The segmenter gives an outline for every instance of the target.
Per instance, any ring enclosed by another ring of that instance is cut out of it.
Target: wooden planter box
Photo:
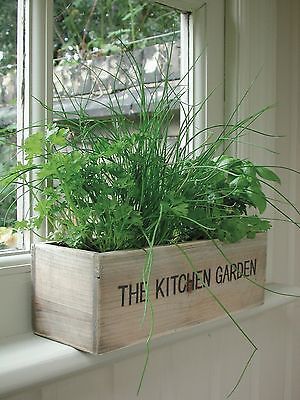
[[[101,353],[124,347],[145,339],[149,332],[149,318],[141,325],[145,302],[145,292],[142,275],[146,254],[145,250],[135,250],[100,253],[71,249],[44,243],[35,245],[33,251],[33,280],[34,290],[33,301],[34,331],[38,334],[68,344],[85,351],[95,353]],[[220,245],[226,255],[227,261],[211,241],[188,242],[181,245],[199,274],[194,273],[189,263],[177,246],[163,246],[155,248],[153,254],[153,264],[150,281],[150,296],[154,308],[155,320],[155,335],[164,334],[222,316],[224,312],[204,287],[203,281],[231,312],[263,303],[264,290],[247,280],[244,276],[264,285],[266,257],[266,235],[260,234],[255,239],[245,240],[234,244]]]

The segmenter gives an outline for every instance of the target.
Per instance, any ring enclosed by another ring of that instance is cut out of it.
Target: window
[[[18,132],[27,127],[18,138],[18,145],[22,144],[24,138],[37,130],[43,121],[51,119],[51,108],[53,94],[52,85],[52,72],[54,67],[56,79],[56,86],[60,91],[59,82],[66,82],[65,75],[73,73],[76,68],[76,62],[93,63],[97,57],[115,57],[120,50],[119,39],[126,45],[138,52],[158,42],[164,42],[172,37],[179,41],[179,13],[167,7],[161,8],[158,12],[160,6],[153,3],[129,0],[127,8],[121,9],[121,3],[113,0],[104,1],[105,14],[96,12],[97,1],[81,2],[68,2],[64,0],[37,2],[30,0],[18,0],[18,37],[18,99],[17,104],[18,124]],[[223,2],[208,1],[202,4],[195,0],[185,1],[184,10],[177,0],[165,0],[160,2],[167,6],[176,7],[181,10],[181,75],[185,76],[183,84],[188,88],[185,100],[186,107],[197,106],[218,84],[223,85]],[[214,120],[220,122],[223,117],[223,97],[222,88],[218,88],[218,93],[209,99],[195,120],[190,133],[192,135],[208,123],[212,124]],[[35,211],[31,200],[27,194],[23,203],[19,201],[16,218],[20,219]],[[32,238],[28,233],[21,242],[28,249]],[[69,79],[72,83],[69,93],[73,94],[77,80]],[[145,24],[145,32],[140,28],[146,15],[150,22]],[[54,51],[56,59],[53,67],[53,35],[54,39]],[[167,27],[160,22],[167,20],[171,25]],[[77,86],[87,82],[85,76]],[[73,26],[74,19],[82,29]],[[18,189],[17,198],[21,195],[22,189]],[[120,20],[123,25],[117,30]],[[43,104],[48,104],[49,109],[44,108]],[[178,128],[174,124],[174,132]],[[111,28],[107,22],[111,22]]]
[[[166,6],[139,0],[105,1],[100,4],[96,1],[81,1],[71,3],[65,0],[55,0],[54,5],[54,90],[54,117],[59,117],[63,111],[70,112],[81,104],[90,116],[102,119],[107,118],[111,112],[109,104],[113,96],[115,101],[119,102],[123,112],[134,119],[137,112],[137,105],[133,95],[132,89],[136,89],[137,72],[135,66],[139,66],[143,71],[144,82],[148,85],[149,89],[162,80],[167,68],[168,54],[172,54],[169,76],[172,81],[180,82],[180,12]],[[174,132],[178,130],[179,118],[178,108],[175,113]],[[127,57],[125,55],[129,50],[131,55]],[[138,64],[134,66],[133,57]]]

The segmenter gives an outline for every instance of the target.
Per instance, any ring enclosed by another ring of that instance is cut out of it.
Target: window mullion
[[[48,109],[46,111],[46,119],[49,123],[52,119],[53,95],[53,0],[46,0],[45,15],[46,22],[45,27],[46,25],[45,40],[45,85],[46,83],[45,92],[45,102],[48,106]]]
[[[17,82],[18,86],[17,101],[17,112],[18,146],[22,145],[25,139],[31,134],[44,129],[45,123],[50,117],[52,105],[52,13],[53,0],[19,0],[18,9],[18,50],[17,48],[18,69]],[[17,196],[18,200],[17,209],[17,216],[18,220],[32,216],[34,212],[34,201],[24,188],[19,186]],[[24,235],[25,248],[28,248],[31,242],[37,239],[28,233]],[[19,152],[19,161],[24,162],[22,153]],[[44,235],[45,227],[38,233]],[[32,176],[27,179],[35,179]],[[44,107],[47,103],[47,109]]]
[[[184,125],[187,119],[189,120],[186,135],[186,141],[189,143],[188,150],[191,154],[194,154],[194,150],[199,147],[200,139],[197,135],[197,132],[205,127],[206,123],[206,105],[205,103],[199,112],[200,105],[206,97],[207,88],[206,83],[206,18],[206,4],[196,11],[182,15],[181,24],[181,72],[183,77],[183,84],[186,89],[185,93],[182,99],[183,108],[181,112],[181,120]]]
[[[199,135],[198,132],[204,129],[207,125],[207,104],[205,100],[207,97],[207,21],[207,3],[200,8],[192,13],[189,28],[189,33],[190,37],[189,44],[189,61],[191,72],[189,95],[189,103],[193,108],[193,122],[191,135],[193,136],[192,149],[195,155],[198,153],[199,146],[205,141],[207,135]]]
[[[197,134],[206,128],[216,124],[222,124],[224,120],[224,1],[207,0],[205,4],[192,12],[183,16],[182,21],[182,41],[181,45],[182,57],[183,62],[182,73],[184,77],[187,73],[187,96],[188,108],[186,106],[182,115],[183,117],[189,107],[189,115],[192,122],[189,129],[188,138],[193,138],[188,150],[197,154],[196,150],[207,138],[207,133]]]
[[[27,28],[31,25],[31,8],[29,2],[26,0],[19,0],[18,3],[17,40],[17,142],[18,148],[17,157],[17,161],[24,164],[24,153],[20,149],[29,133],[30,129],[23,129],[30,126],[31,104],[28,100],[32,97],[30,89],[31,88],[30,77],[31,79],[30,69],[27,67],[31,65],[32,60],[30,51],[31,45],[31,30]],[[17,220],[20,220],[24,219],[30,209],[30,195],[22,185],[17,185]],[[18,238],[18,248],[29,248],[30,244],[30,233],[28,231]]]

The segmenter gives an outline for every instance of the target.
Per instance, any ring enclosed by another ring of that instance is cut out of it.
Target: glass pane
[[[148,85],[150,98],[161,83],[167,76],[174,90],[173,96],[179,96],[178,92],[183,90],[179,87],[180,75],[180,11],[159,4],[141,0],[79,0],[70,2],[69,0],[55,0],[54,5],[54,110],[69,112],[82,107],[93,117],[106,118],[111,114],[110,106],[113,97],[114,104],[118,103],[125,114],[131,114],[133,119],[136,117],[138,107],[137,102],[138,94],[134,94],[131,88],[138,86],[137,67],[141,68],[143,81]],[[173,102],[173,116],[169,131],[170,143],[177,134],[179,129],[179,102]],[[124,55],[128,50],[132,54],[127,59]]]
[[[112,157],[127,140],[132,144],[139,133],[157,131],[152,142],[154,147],[167,149],[172,143],[172,138],[179,132],[179,102],[174,101],[178,95],[180,76],[180,50],[179,46],[180,26],[180,12],[151,2],[133,0],[73,1],[56,0],[54,16],[54,120],[56,125],[48,134],[48,138],[58,134],[58,128],[63,127],[68,134],[66,138],[67,144],[62,151],[58,144],[48,157],[72,160],[80,155],[67,178],[72,186],[72,204],[65,205],[66,196],[56,174],[53,180],[54,192],[49,189],[49,198],[57,198],[56,207],[49,211],[48,218],[53,234],[53,239],[71,246],[75,243],[82,248],[91,248],[92,244],[85,242],[84,233],[88,231],[93,238],[104,236],[101,225],[107,214],[101,214],[106,201],[101,196],[105,194],[97,185],[97,174],[90,172],[90,161],[96,164],[97,172],[99,159],[94,154],[105,148],[104,158],[112,152]],[[126,183],[126,177],[120,172],[121,179],[117,185],[115,202],[110,191],[115,189],[108,188],[109,207],[115,208],[112,213],[124,212],[125,208],[115,206],[118,196],[123,196],[125,184],[127,190],[131,183]],[[115,243],[105,243],[101,250],[105,251],[110,249],[130,246],[130,231],[125,225],[119,228],[124,234],[124,238],[118,238]],[[163,96],[172,98],[165,120],[162,116],[167,108],[156,109],[157,122],[155,128],[151,129],[155,107]],[[145,125],[139,112],[142,107],[146,112]],[[126,163],[122,157],[118,164],[121,170]],[[131,211],[138,214],[134,204],[128,204]],[[82,163],[75,177],[73,169],[79,167],[79,163]],[[164,87],[168,89],[169,96],[164,91]],[[66,169],[65,164],[61,169],[66,173]],[[130,148],[135,152],[134,143]],[[164,84],[168,74],[168,84]],[[95,186],[97,194],[92,193]],[[79,188],[84,180],[83,189]],[[107,142],[111,149],[106,149]],[[81,176],[81,183],[76,179]],[[114,232],[119,229],[114,225]],[[140,146],[146,148],[145,142]],[[139,180],[138,172],[135,180]]]
[[[0,33],[0,131],[0,175],[3,176],[16,161],[15,155],[16,151],[14,145],[16,141],[16,37],[17,15],[17,1],[1,1],[1,5],[0,22],[1,26]],[[10,228],[16,220],[16,191],[14,185],[10,185],[5,188],[0,186],[1,193],[0,212],[0,250],[15,247],[15,238]]]
[[[114,92],[136,84],[134,65],[135,61],[143,70],[143,79],[148,83],[160,81],[167,68],[168,53],[172,53],[171,70],[169,74],[173,80],[178,79],[180,74],[179,59],[180,13],[173,9],[158,4],[137,0],[80,0],[71,2],[67,0],[55,0],[54,31],[54,83],[56,90],[56,99],[66,98],[70,95],[90,94],[94,93],[98,95]],[[124,53],[129,50],[134,59],[130,58],[120,67],[124,59]],[[92,110],[93,116],[105,116],[101,110]]]
[[[54,40],[55,58],[60,60],[65,59],[69,61],[76,60],[90,59],[96,56],[116,54],[123,50],[124,44],[131,49],[142,48],[155,44],[164,42],[179,38],[180,20],[180,13],[170,8],[147,1],[137,0],[79,0],[70,2],[69,0],[55,0]]]

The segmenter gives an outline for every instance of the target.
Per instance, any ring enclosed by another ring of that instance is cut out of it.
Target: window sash
[[[182,76],[187,76],[184,83],[188,89],[183,103],[187,104],[181,118],[184,119],[184,114],[188,113],[190,108],[197,110],[201,104],[201,110],[197,115],[190,127],[187,138],[191,139],[189,150],[193,152],[205,141],[207,135],[197,135],[197,132],[204,130],[208,127],[217,124],[222,124],[224,121],[224,7],[224,0],[208,0],[199,7],[200,2],[198,1],[198,8],[182,15],[181,60],[183,60],[182,67]],[[166,4],[171,2],[164,0]]]
[[[182,75],[187,77],[183,81],[187,87],[185,103],[192,107],[202,102],[217,85],[221,86],[217,93],[205,103],[201,111],[190,128],[189,133],[190,137],[194,136],[196,132],[217,121],[223,121],[223,87],[224,65],[224,0],[206,0],[205,2],[197,0],[186,0],[182,6],[182,0],[161,0],[157,2],[182,10],[181,45]],[[48,104],[48,110],[52,108],[52,67],[53,0],[18,0],[18,33],[17,56],[17,111],[18,145],[22,144],[26,137],[40,128],[35,127],[51,119],[51,113],[44,108],[41,104]],[[28,211],[33,214],[34,205],[29,195],[25,194],[22,201],[18,201],[17,210],[18,220],[28,216]],[[22,248],[29,250],[32,241],[39,240],[28,233],[24,236]],[[191,143],[191,150],[199,145],[198,139],[194,138]],[[18,188],[18,197],[22,194],[23,189]],[[21,153],[18,160],[23,161]],[[43,235],[43,230],[39,233]]]
[[[53,0],[18,0],[17,66],[17,143],[20,147],[29,135],[41,129],[45,122],[50,120],[51,116],[49,111],[52,107],[52,52]],[[34,207],[33,200],[23,187],[17,189],[17,210],[17,219],[20,220],[32,216]],[[28,250],[33,242],[38,240],[38,236],[33,236],[30,232],[26,232],[18,244],[21,248]],[[18,161],[24,162],[24,155],[20,151],[18,154]],[[43,104],[47,104],[48,109],[46,110]],[[43,235],[43,228],[38,234]]]

